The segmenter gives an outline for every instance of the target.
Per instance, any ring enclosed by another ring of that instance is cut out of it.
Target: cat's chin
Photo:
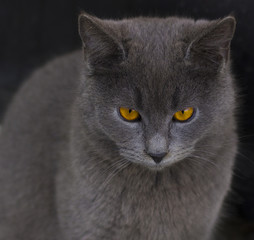
[[[165,169],[166,167],[170,167],[168,166],[163,166],[160,164],[155,164],[157,165],[149,166],[148,167],[149,169],[153,171],[161,171]]]
[[[167,161],[163,161],[160,163],[156,163],[152,161],[145,162],[139,163],[138,164],[143,166],[144,167],[150,169],[148,170],[157,171],[161,171],[166,169],[167,168],[168,168],[178,161],[172,160],[165,160]]]
[[[163,164],[159,163],[161,164],[152,164],[145,167],[148,167],[150,170],[155,171],[161,171],[167,168],[168,168],[174,164],[176,162],[168,162]]]

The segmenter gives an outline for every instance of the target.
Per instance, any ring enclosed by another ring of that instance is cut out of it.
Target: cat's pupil
[[[133,110],[129,109],[129,113],[133,112],[131,111]]]
[[[182,110],[182,114],[184,114],[184,110]]]

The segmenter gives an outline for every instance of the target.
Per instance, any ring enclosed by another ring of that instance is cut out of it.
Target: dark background
[[[55,56],[82,47],[77,30],[77,17],[80,11],[84,10],[99,17],[119,19],[120,18],[144,15],[153,16],[165,16],[176,15],[188,17],[213,19],[222,17],[233,13],[237,20],[237,28],[232,44],[233,71],[240,89],[240,96],[242,103],[239,113],[239,121],[240,145],[233,182],[233,190],[228,200],[230,208],[230,221],[228,225],[235,234],[240,231],[246,233],[246,236],[254,233],[254,121],[254,112],[252,104],[254,103],[254,17],[254,1],[250,0],[168,0],[112,0],[108,1],[98,0],[24,0],[0,0],[0,121],[6,108],[13,95],[24,79],[38,66]]]

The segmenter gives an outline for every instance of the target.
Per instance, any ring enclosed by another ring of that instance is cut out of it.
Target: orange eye
[[[190,108],[184,109],[186,110],[176,112],[173,117],[175,120],[183,122],[189,119],[190,119],[193,114],[194,110],[191,106]]]
[[[138,120],[140,118],[140,114],[135,110],[127,108],[121,107],[120,107],[119,111],[121,115],[125,120],[132,121]]]

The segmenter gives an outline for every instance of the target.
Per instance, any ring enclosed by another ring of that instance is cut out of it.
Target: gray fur
[[[19,91],[9,109],[4,120],[0,141],[0,240],[65,240],[121,240],[206,240],[211,239],[220,215],[223,201],[230,187],[233,162],[237,147],[237,139],[235,119],[235,86],[230,71],[229,46],[234,33],[235,21],[233,17],[213,21],[178,18],[145,18],[125,19],[120,21],[102,20],[83,14],[79,17],[79,30],[83,45],[83,54],[77,52],[58,58],[36,71]],[[121,106],[135,109],[141,113],[141,121],[127,122],[120,117],[118,110]],[[191,120],[183,123],[177,122],[172,119],[174,112],[193,106],[196,110]],[[149,155],[148,152],[168,152],[162,162],[157,165]]]

